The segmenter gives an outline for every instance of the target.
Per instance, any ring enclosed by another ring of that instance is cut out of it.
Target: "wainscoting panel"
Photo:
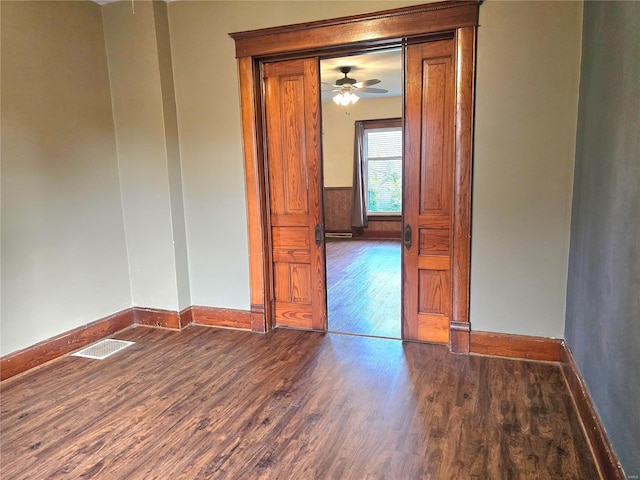
[[[401,238],[402,221],[400,216],[394,217],[375,216],[369,218],[368,224],[368,228],[352,229],[351,222],[352,196],[352,187],[324,187],[324,211],[325,231],[328,233],[353,233],[353,238],[372,239],[397,239]]]
[[[331,233],[351,233],[351,227],[352,191],[352,187],[324,187],[324,199],[325,231]]]

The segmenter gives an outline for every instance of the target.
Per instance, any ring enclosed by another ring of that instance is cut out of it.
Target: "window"
[[[364,137],[366,176],[367,206],[367,215],[401,214],[402,209],[402,131],[400,119],[394,119],[384,121],[364,122]]]

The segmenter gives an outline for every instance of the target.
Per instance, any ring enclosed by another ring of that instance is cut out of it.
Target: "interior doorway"
[[[264,332],[280,326],[327,331],[322,172],[318,167],[322,146],[321,134],[319,57],[336,51],[343,55],[380,49],[384,45],[403,45],[404,88],[402,262],[402,339],[447,344],[453,353],[469,353],[470,339],[469,306],[471,197],[475,47],[479,2],[446,1],[342,18],[231,34],[235,41],[240,86],[248,226],[252,330]]]
[[[323,175],[328,331],[393,338],[402,338],[401,256],[403,151],[402,130],[402,50],[398,47],[364,54],[321,59]]]

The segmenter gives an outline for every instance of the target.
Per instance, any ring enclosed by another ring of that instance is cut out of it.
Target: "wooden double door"
[[[402,292],[402,338],[407,339],[443,343],[449,343],[453,300],[452,279],[455,160],[456,85],[455,42],[453,38],[413,44],[404,46],[405,75],[403,128],[404,140]],[[319,58],[310,58],[265,62],[262,67],[263,95],[262,109],[264,122],[268,217],[272,303],[271,307],[272,325],[322,330],[327,329],[326,285],[322,191],[322,148]]]

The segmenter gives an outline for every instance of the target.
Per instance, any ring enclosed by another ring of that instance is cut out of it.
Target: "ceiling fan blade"
[[[381,82],[379,79],[371,79],[361,82],[355,83],[354,86],[355,87],[360,89],[366,87],[377,84]]]
[[[379,88],[366,87],[364,88],[358,89],[358,92],[371,93],[379,94],[388,93],[388,90]]]

